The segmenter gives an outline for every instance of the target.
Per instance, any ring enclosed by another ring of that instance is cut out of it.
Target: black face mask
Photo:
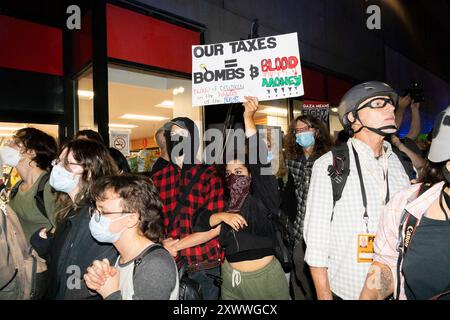
[[[183,143],[186,138],[186,137],[179,135],[170,135],[170,132],[166,137],[167,147],[169,155],[169,156],[172,160],[172,152],[174,148],[178,145]],[[177,154],[173,156],[182,156],[184,153],[184,151],[182,147]]]

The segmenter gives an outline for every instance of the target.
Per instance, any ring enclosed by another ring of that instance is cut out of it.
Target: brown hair
[[[77,163],[81,164],[83,168],[83,172],[80,179],[80,189],[73,203],[66,193],[61,193],[58,198],[59,205],[59,209],[57,213],[57,219],[59,223],[65,220],[72,209],[79,207],[88,203],[92,200],[90,192],[93,183],[101,177],[108,175],[113,175],[118,174],[118,169],[116,164],[110,154],[108,149],[102,144],[94,140],[80,139],[72,140],[63,147],[61,152],[67,151],[66,152],[63,162],[68,163],[68,156],[70,152]]]
[[[101,135],[97,132],[93,130],[87,129],[85,130],[81,130],[76,133],[75,138],[76,139],[87,139],[96,141],[100,143],[104,144],[104,141]]]
[[[162,203],[156,190],[150,178],[143,175],[139,175],[123,174],[125,175],[103,177],[95,183],[92,189],[92,196],[95,201],[105,201],[106,191],[110,190],[119,196],[122,200],[121,202],[123,210],[127,212],[135,212],[139,213],[140,217],[139,229],[142,234],[153,242],[161,242],[164,232],[163,221],[161,215]]]
[[[305,123],[316,130],[315,137],[315,142],[314,146],[313,155],[319,157],[321,156],[330,150],[332,145],[332,141],[327,127],[322,121],[315,117],[310,115],[301,115],[294,120],[290,125],[287,134],[285,138],[285,142],[286,158],[290,160],[296,160],[300,158],[304,153],[303,148],[296,143],[295,130],[296,125],[298,121],[304,122]]]
[[[55,158],[58,151],[58,147],[56,142],[54,138],[46,133],[38,129],[31,127],[19,129],[14,135],[14,139],[18,141],[24,145],[25,151],[32,150],[35,152],[36,156],[32,159],[36,164],[36,166],[43,170],[47,170],[51,167],[51,163]]]

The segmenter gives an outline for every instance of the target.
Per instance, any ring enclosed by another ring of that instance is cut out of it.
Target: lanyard
[[[366,228],[366,232],[369,233],[368,225],[369,217],[367,210],[367,199],[366,192],[364,184],[364,182],[361,170],[361,166],[358,153],[357,152],[352,142],[352,148],[354,155],[355,160],[355,164],[357,168],[358,175],[360,183],[361,194],[364,207],[364,212],[363,219],[365,223]],[[384,174],[384,178],[386,185],[387,191],[386,189],[384,204],[388,202],[390,193],[389,191],[388,174],[386,161],[387,160],[383,159]],[[385,157],[384,154],[383,157]]]
[[[378,175],[376,173],[372,172],[372,170],[367,167],[366,167],[363,162],[362,166],[376,181],[380,187],[378,190],[381,199],[383,199],[383,205],[384,205],[389,201],[390,195],[389,185],[388,170],[388,163],[386,153],[384,149],[385,148],[382,149],[383,153],[382,157],[383,173],[383,178],[380,180]],[[357,151],[361,152],[360,148],[352,140],[352,145]]]
[[[365,223],[366,229],[366,233],[369,233],[368,224],[369,218],[367,210],[367,199],[366,194],[361,168],[359,157],[359,156],[355,148],[352,143],[352,149],[354,154],[356,167],[357,167],[358,175],[360,183],[361,194],[364,207],[364,212],[363,219]]]

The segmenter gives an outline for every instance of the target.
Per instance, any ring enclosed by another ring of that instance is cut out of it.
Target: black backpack
[[[44,199],[44,195],[45,187],[50,177],[50,173],[46,172],[42,177],[39,182],[38,188],[36,193],[34,197],[36,202],[36,204],[39,210],[46,219],[50,221],[50,220],[46,211]],[[21,179],[14,187],[13,187],[10,193],[10,201],[16,196],[20,186],[23,182]]]

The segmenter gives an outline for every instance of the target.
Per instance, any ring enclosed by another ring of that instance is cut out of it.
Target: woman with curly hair
[[[331,149],[331,139],[326,125],[319,119],[310,115],[301,115],[292,122],[285,140],[286,162],[289,174],[289,179],[294,182],[297,202],[297,208],[295,217],[293,217],[293,232],[294,246],[293,255],[294,269],[291,273],[291,286],[292,284],[295,299],[312,299],[312,289],[314,287],[308,274],[308,268],[304,262],[304,255],[305,245],[303,239],[303,226],[306,208],[306,202],[313,165],[316,160]]]
[[[106,300],[173,300],[178,298],[179,285],[177,268],[174,259],[160,244],[163,234],[163,224],[161,216],[162,203],[153,184],[149,178],[142,175],[121,175],[102,178],[94,187],[92,193],[96,204],[90,224],[91,235],[100,242],[113,243],[120,254],[113,267],[107,259],[97,260],[88,268],[84,278],[88,287],[92,290],[96,291]]]
[[[48,181],[52,161],[56,157],[58,150],[57,143],[53,137],[42,131],[28,126],[17,131],[12,138],[0,151],[0,157],[5,165],[15,168],[21,178],[11,190],[9,204],[16,213],[23,229],[26,240],[29,241],[31,236],[35,231],[44,227],[51,229],[55,223],[55,219],[56,195],[51,191],[51,187]]]

